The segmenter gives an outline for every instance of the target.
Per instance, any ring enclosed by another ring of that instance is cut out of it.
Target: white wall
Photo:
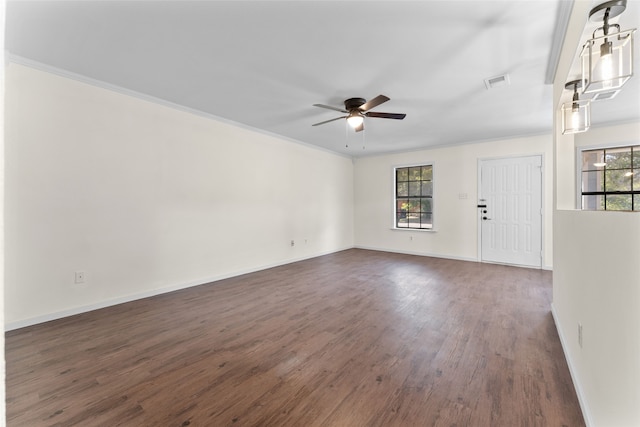
[[[575,384],[582,399],[583,409],[592,426],[640,426],[640,327],[640,264],[637,259],[640,252],[640,216],[636,213],[614,212],[584,212],[564,210],[556,212],[556,233],[553,304],[556,323],[562,336],[564,351],[573,371]],[[577,327],[580,322],[583,330],[583,346],[579,347]]]
[[[640,323],[640,264],[637,259],[640,252],[640,215],[635,212],[594,212],[565,209],[555,211],[553,310],[567,359],[571,367],[586,418],[591,426],[635,426],[640,425]],[[574,137],[575,146],[591,147],[597,144],[640,144],[640,123],[593,129]],[[577,332],[579,322],[583,330],[583,346],[579,346]],[[570,169],[575,173],[577,164]]]
[[[551,268],[552,254],[552,228],[551,224],[552,190],[552,136],[548,135],[518,138],[365,158],[356,160],[354,173],[355,187],[355,243],[358,247],[407,253],[471,260],[478,260],[478,159],[538,155],[542,155],[545,163],[543,195],[545,208],[543,245],[545,254],[543,264],[545,268]],[[434,212],[435,232],[393,229],[393,167],[409,164],[416,164],[434,162]],[[459,199],[459,193],[467,193],[467,199]]]
[[[556,324],[587,424],[594,427],[628,427],[640,425],[640,315],[640,264],[637,257],[640,252],[640,214],[633,212],[592,212],[576,210],[578,184],[577,177],[576,146],[590,147],[596,145],[640,143],[640,123],[635,123],[591,129],[587,132],[573,136],[562,135],[556,112],[554,127],[555,168],[554,173],[554,256],[553,311]],[[575,0],[554,85],[554,107],[557,112],[562,102],[571,96],[564,88],[565,82],[576,78],[571,69],[592,1]],[[578,344],[578,324],[582,325],[583,345]],[[614,99],[604,102],[614,103]]]
[[[246,129],[181,111],[12,63],[6,70],[6,322],[9,329],[89,309],[353,247],[353,166],[350,159]],[[74,284],[74,271],[86,272],[86,284]]]

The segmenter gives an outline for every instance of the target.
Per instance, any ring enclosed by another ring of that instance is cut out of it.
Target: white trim
[[[350,246],[331,251],[328,251],[308,256],[290,259],[282,262],[272,263],[253,268],[244,269],[230,273],[201,279],[194,281],[176,284],[166,287],[114,298],[92,304],[85,305],[66,310],[46,314],[5,324],[5,332],[71,316],[125,303],[192,287],[208,284],[230,278],[268,269],[330,254],[354,248]]]
[[[391,189],[391,200],[393,200],[392,209],[392,223],[391,230],[423,231],[434,232],[436,231],[435,225],[436,223],[436,208],[437,206],[435,202],[436,198],[436,187],[435,183],[437,182],[435,175],[436,169],[434,161],[425,161],[423,162],[415,162],[403,164],[395,164],[391,166],[391,178],[392,182]],[[402,228],[396,227],[396,168],[407,168],[416,167],[418,166],[431,166],[432,168],[432,223],[432,228],[430,229]]]
[[[550,268],[545,266],[536,267],[538,266],[525,265],[519,264],[508,263],[489,261],[484,261],[480,260],[477,262],[480,262],[484,264],[501,265],[520,268],[527,268],[532,269],[539,270],[554,271]]]
[[[547,67],[545,75],[545,84],[552,84],[554,83],[560,57],[572,10],[573,10],[573,1],[559,1],[558,4],[556,16],[556,20],[552,37],[551,48],[549,52]]]
[[[619,148],[635,147],[640,146],[640,140],[634,139],[632,143],[631,141],[625,142],[601,143],[575,147],[575,203],[575,210],[582,211],[582,186],[582,155],[583,151],[587,151],[603,149],[604,150]]]
[[[582,151],[590,149],[585,147],[575,146],[575,165],[576,163],[575,172],[575,203],[574,208],[577,210],[582,210]]]
[[[84,305],[71,309],[56,312],[12,322],[5,324],[4,328],[6,332],[55,320],[104,308],[176,291],[196,286],[209,284],[226,279],[256,272],[268,269],[351,249],[359,249],[419,256],[438,258],[472,262],[480,262],[480,260],[469,257],[461,257],[457,256],[411,251],[404,251],[377,247],[356,245],[356,246],[343,247],[333,251],[328,251],[304,257],[300,257],[277,263],[272,263],[253,268],[240,270],[236,272],[173,285],[164,288],[152,290],[131,295],[114,298],[93,304]]]
[[[449,255],[426,253],[411,251],[401,251],[385,248],[362,246],[359,245],[340,248],[336,250],[324,252],[309,256],[296,258],[277,263],[273,263],[254,268],[240,270],[232,273],[201,279],[200,280],[177,284],[163,288],[115,298],[93,304],[84,305],[71,309],[56,312],[21,320],[5,324],[5,332],[35,325],[75,315],[134,301],[196,286],[209,284],[226,279],[260,271],[272,268],[339,252],[350,249],[360,249],[420,256],[457,260],[461,261],[478,262],[478,260],[467,257],[460,257]]]
[[[482,259],[482,212],[479,210],[482,208],[477,208],[477,256],[478,262],[483,262]],[[482,158],[477,158],[477,205],[481,205],[481,200],[486,203],[486,199],[481,199],[482,191],[481,193],[482,183],[481,174]]]
[[[502,141],[513,140],[517,140],[543,136],[552,136],[551,128],[549,131],[538,131],[520,134],[519,134],[474,140],[462,141],[453,141],[446,143],[428,145],[421,147],[402,150],[391,150],[383,152],[371,153],[363,153],[357,156],[358,159],[380,157],[398,154],[417,153],[425,151],[439,149],[455,147],[469,145]],[[623,121],[619,124],[637,123],[631,119],[630,121]],[[593,124],[590,129],[593,129]]]
[[[70,79],[102,89],[111,91],[176,110],[223,123],[271,137],[283,140],[342,157],[352,159],[355,157],[312,144],[274,133],[199,110],[178,104],[159,98],[89,77],[14,54],[6,51],[5,61],[7,64],[12,63],[56,75],[61,77]]]
[[[461,257],[450,255],[438,254],[421,252],[413,251],[400,250],[385,248],[376,247],[370,246],[365,246],[357,245],[353,248],[359,249],[370,250],[374,251],[395,253],[409,255],[437,258],[448,259],[462,261],[474,262],[478,262],[478,260],[473,258],[467,257]]]
[[[576,368],[573,366],[571,357],[569,357],[569,348],[566,341],[555,307],[553,303],[551,303],[551,311],[555,326],[558,333],[563,351],[570,373],[580,406],[586,426],[589,427],[595,426],[591,416],[591,412],[588,405],[587,400],[583,391],[583,388],[578,376]]]
[[[548,266],[545,265],[546,251],[546,238],[545,240],[546,232],[546,217],[547,207],[545,201],[546,200],[545,187],[546,180],[545,177],[546,162],[545,153],[540,153],[541,161],[541,173],[540,177],[541,181],[541,195],[540,193],[541,201],[541,264],[540,268],[549,270]],[[552,211],[550,217],[553,218]]]
[[[405,228],[391,227],[390,230],[395,231],[404,231],[421,232],[434,233],[438,231],[437,229],[431,228],[430,229],[426,228]]]
[[[622,142],[616,142],[602,143],[586,145],[579,145],[575,147],[578,152],[585,151],[601,149],[623,148],[640,145],[640,138],[635,138],[633,139],[626,140]]]

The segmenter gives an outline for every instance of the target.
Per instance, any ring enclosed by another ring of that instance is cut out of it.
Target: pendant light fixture
[[[578,90],[582,84],[582,80],[574,80],[565,84],[565,89],[573,90],[573,97],[571,102],[565,103],[562,106],[562,134],[573,134],[587,131],[590,126],[590,100],[580,100],[579,97]]]
[[[633,75],[633,34],[637,29],[621,31],[619,24],[610,24],[609,20],[621,14],[626,8],[627,0],[611,0],[594,7],[590,12],[589,20],[593,22],[603,21],[603,26],[596,29],[593,33],[592,38],[585,43],[581,52],[582,68],[582,93],[592,93],[611,90],[619,88]],[[596,38],[598,32],[603,33]]]

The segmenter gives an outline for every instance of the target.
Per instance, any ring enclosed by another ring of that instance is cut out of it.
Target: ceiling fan
[[[313,106],[319,107],[341,112],[348,115],[328,120],[311,125],[316,126],[345,118],[351,127],[357,132],[364,130],[364,117],[381,118],[401,120],[405,118],[406,114],[394,113],[370,112],[371,109],[391,99],[383,95],[379,95],[368,101],[362,98],[350,98],[344,101],[344,108],[340,108],[321,104],[313,104]]]

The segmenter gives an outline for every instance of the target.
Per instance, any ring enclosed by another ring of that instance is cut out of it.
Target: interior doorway
[[[480,258],[482,262],[500,263],[542,268],[542,155],[481,160],[479,166],[479,193],[478,207],[480,226]]]

